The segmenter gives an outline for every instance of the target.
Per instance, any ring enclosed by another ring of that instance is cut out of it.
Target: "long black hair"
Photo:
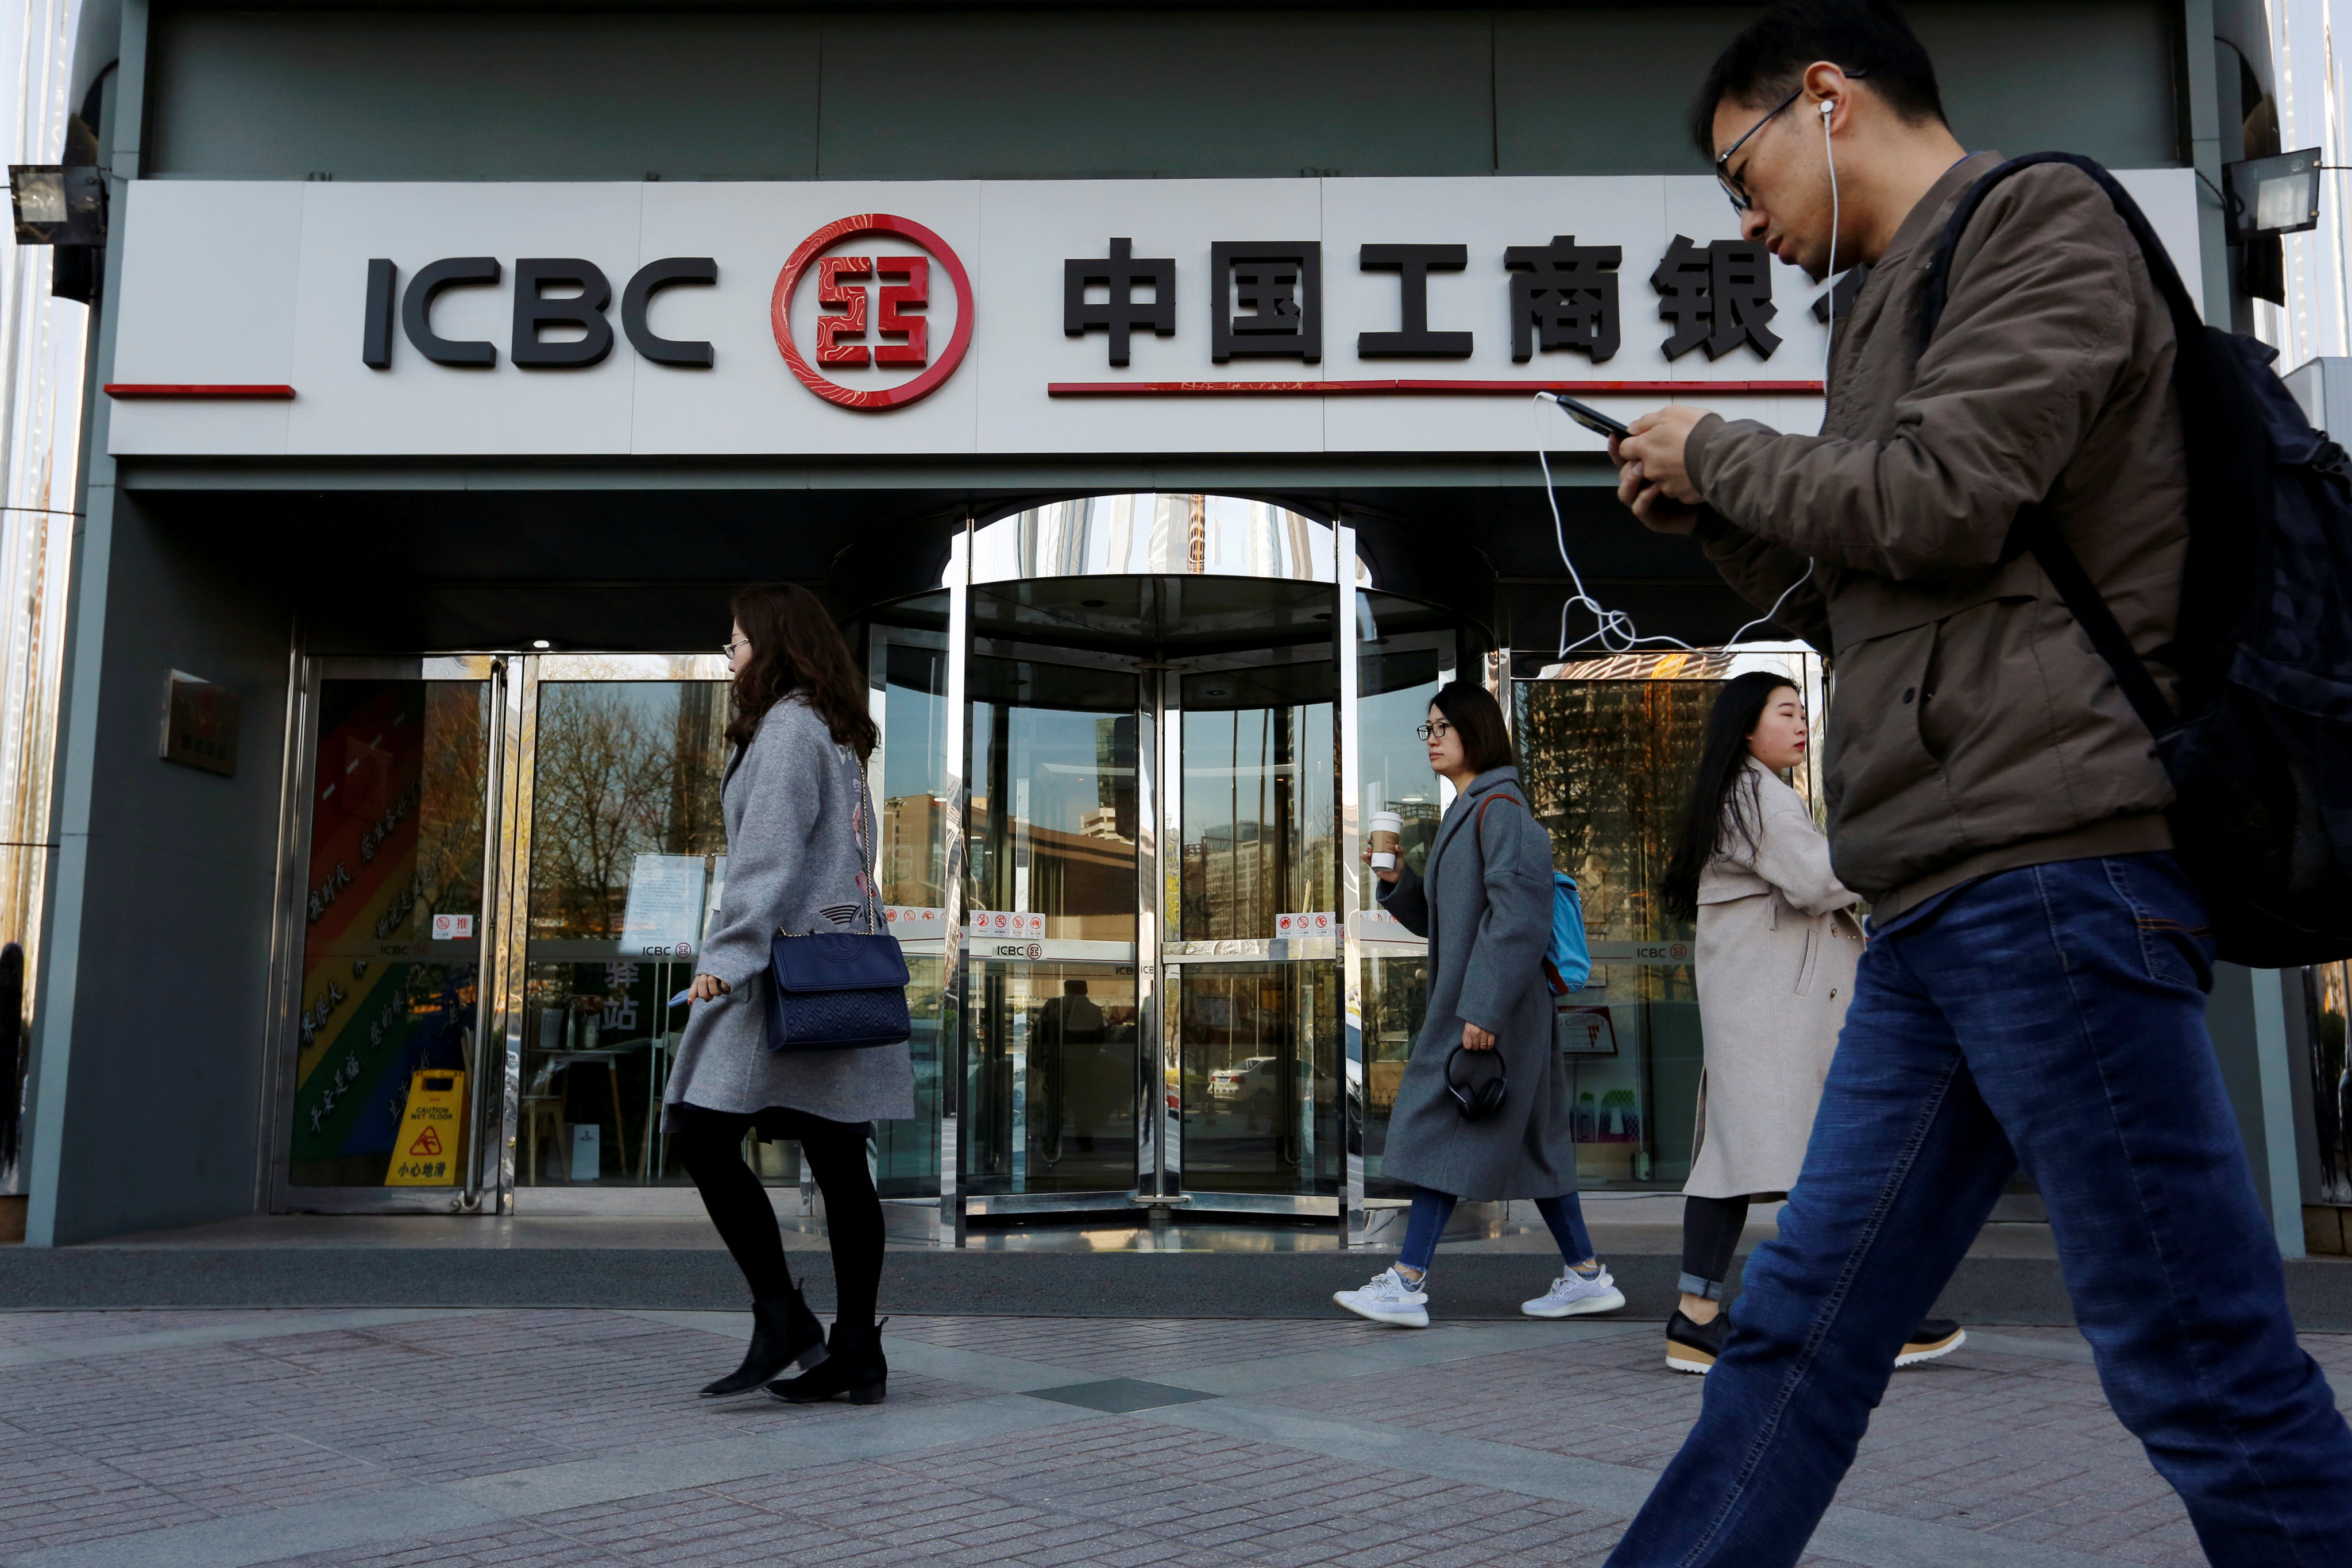
[[[1675,850],[1659,889],[1665,912],[1683,921],[1696,920],[1699,879],[1706,863],[1733,834],[1752,841],[1755,830],[1746,793],[1738,788],[1749,755],[1748,743],[1779,689],[1798,689],[1787,676],[1768,671],[1748,671],[1726,681],[1709,714],[1700,761],[1696,771]]]

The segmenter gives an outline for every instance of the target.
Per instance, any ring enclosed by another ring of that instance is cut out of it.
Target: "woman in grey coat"
[[[746,588],[733,599],[731,751],[721,793],[730,860],[719,908],[698,960],[691,1014],[666,1092],[665,1118],[680,1159],[752,1292],[754,1331],[741,1367],[701,1391],[707,1397],[737,1394],[761,1386],[795,1404],[847,1394],[856,1404],[878,1403],[887,1384],[874,1310],[883,1258],[883,1215],[866,1155],[874,1121],[913,1115],[913,1073],[908,1044],[819,1052],[771,1053],[764,1046],[764,996],[772,933],[867,929],[878,910],[872,878],[874,827],[863,765],[877,739],[861,680],[844,639],[818,601],[803,588],[788,585]],[[756,1129],[763,1140],[795,1139],[824,1194],[836,1285],[836,1319],[829,1343],[791,1279],[769,1196],[742,1156],[745,1134]],[[788,1367],[822,1359],[800,1378],[772,1383]]]
[[[1554,1039],[1552,1003],[1542,966],[1552,930],[1553,870],[1549,840],[1521,794],[1507,731],[1494,697],[1474,682],[1457,681],[1440,689],[1420,730],[1433,770],[1454,784],[1457,795],[1439,826],[1422,876],[1402,866],[1379,869],[1381,904],[1407,929],[1427,939],[1431,982],[1424,1021],[1393,1102],[1383,1169],[1414,1188],[1400,1260],[1361,1289],[1336,1293],[1339,1306],[1375,1321],[1414,1329],[1427,1326],[1427,1276],[1439,1236],[1459,1200],[1534,1199],[1561,1251],[1564,1269],[1544,1295],[1522,1304],[1527,1316],[1553,1319],[1615,1310],[1626,1300],[1594,1255],[1576,1194],[1576,1153],[1564,1073]],[[1499,1083],[1500,1105],[1480,1108]]]

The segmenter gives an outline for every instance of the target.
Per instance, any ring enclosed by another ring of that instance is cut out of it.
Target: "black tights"
[[[667,1108],[668,1122],[678,1158],[695,1184],[719,1233],[745,1278],[755,1301],[783,1297],[793,1289],[779,1227],[766,1190],[742,1157],[742,1138],[756,1126],[764,1138],[795,1138],[824,1195],[835,1281],[837,1323],[854,1330],[873,1326],[884,1253],[883,1213],[866,1161],[866,1127],[832,1122],[805,1113],[773,1109],[756,1113],[721,1112],[683,1103]]]
[[[1751,1194],[1717,1198],[1685,1196],[1683,1222],[1682,1275],[1678,1289],[1685,1293],[1721,1300],[1751,1202]]]

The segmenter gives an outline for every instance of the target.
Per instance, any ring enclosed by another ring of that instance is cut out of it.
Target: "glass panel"
[[[2333,1205],[2352,1205],[2352,1060],[2347,1060],[2347,1016],[2352,1016],[2352,964],[2334,963],[2307,969],[2310,1080],[2319,1178],[2315,1194],[2320,1202]]]
[[[490,698],[486,683],[327,679],[320,684],[312,792],[305,931],[289,1178],[293,1186],[462,1185],[470,1147],[463,1110],[475,1058]]]
[[[1184,1185],[1194,1191],[1301,1194],[1335,1194],[1339,1178],[1339,968],[1331,962],[1173,965],[1181,1050]]]
[[[1515,685],[1515,731],[1530,802],[1551,835],[1556,864],[1578,879],[1590,938],[1595,943],[1691,942],[1690,926],[1665,917],[1655,897],[1702,742],[1704,723],[1720,684],[1710,680],[1522,681]],[[1677,1184],[1687,1175],[1702,1053],[1693,969],[1688,963],[1654,963],[1597,956],[1588,989],[1567,1000],[1561,1041],[1570,1053],[1570,1095],[1578,1133],[1580,1179],[1592,1184]]]
[[[938,1196],[940,1031],[943,1000],[943,960],[935,950],[928,954],[909,952],[907,958],[909,978],[908,992],[912,1029],[909,1046],[915,1078],[915,1112],[910,1119],[876,1121],[877,1186],[883,1196],[932,1198]]]
[[[1409,953],[1399,955],[1367,955],[1364,961],[1365,982],[1363,1009],[1366,1085],[1363,1143],[1366,1194],[1372,1197],[1411,1197],[1411,1184],[1388,1180],[1382,1173],[1386,1138],[1399,1087],[1414,1042],[1426,1016],[1428,977],[1425,955]]]
[[[1442,683],[1442,655],[1434,649],[1384,652],[1378,644],[1365,643],[1359,649],[1360,728],[1361,795],[1358,819],[1360,832],[1369,835],[1370,813],[1386,810],[1402,817],[1402,858],[1416,873],[1423,869],[1442,811],[1438,780],[1429,768],[1426,747],[1414,731],[1426,719],[1430,703]],[[1373,909],[1377,879],[1368,871],[1361,879],[1361,908]]]
[[[726,874],[720,795],[726,752],[727,688],[725,682],[544,682],[539,689],[533,778],[522,1082],[516,1166],[520,1184],[673,1184],[684,1182],[659,1128],[660,1098],[687,1013],[667,1000],[689,984],[708,909]],[[761,1146],[754,1165],[772,1184],[798,1181],[790,1150]]]
[[[944,909],[946,654],[942,649],[885,641],[880,647],[884,715],[880,803],[882,834],[878,874],[886,904],[919,909]]]
[[[971,799],[969,817],[972,910],[1043,915],[1045,938],[1135,942],[1138,894],[1136,833],[1136,677],[1131,674],[976,655],[971,661]]]
[[[971,1192],[981,1194],[1131,1190],[1134,1184],[1139,1060],[1136,984],[1133,965],[973,961],[971,974],[974,1043],[970,1066]]]
[[[1336,911],[1334,663],[1316,661],[1186,675],[1182,680],[1181,913],[1177,940],[1272,939],[1281,912]]]

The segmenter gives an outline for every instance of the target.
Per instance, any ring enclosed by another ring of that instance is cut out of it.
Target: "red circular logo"
[[[772,328],[780,351],[794,375],[814,395],[845,408],[880,411],[913,403],[930,394],[952,374],[969,345],[973,320],[973,296],[967,274],[955,252],[934,231],[908,218],[884,214],[859,214],[838,219],[813,233],[793,250],[779,274],[772,297]],[[929,265],[934,258],[954,287],[958,312],[948,343],[935,357],[929,353],[928,315],[903,313],[908,306],[929,306]],[[814,269],[818,277],[819,311],[814,364],[795,342],[791,322],[792,303],[801,281]],[[858,390],[824,374],[825,365],[863,366],[924,366],[919,375],[886,389]],[[863,235],[886,235],[913,242],[929,253],[928,258],[823,256],[834,244]],[[878,302],[868,319],[868,282],[877,284]]]

